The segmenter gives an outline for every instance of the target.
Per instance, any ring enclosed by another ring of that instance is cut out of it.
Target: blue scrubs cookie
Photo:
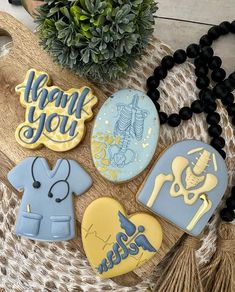
[[[123,89],[112,95],[102,106],[96,118],[92,134],[91,143],[92,158],[97,169],[104,178],[117,183],[128,181],[141,173],[149,164],[155,152],[159,134],[159,120],[157,111],[153,103],[149,97],[142,92],[131,89]]]
[[[220,154],[211,146],[203,142],[195,140],[185,140],[175,144],[165,151],[156,163],[142,187],[137,196],[137,201],[146,206],[150,210],[178,226],[186,232],[192,235],[199,235],[214,212],[226,190],[228,182],[228,172],[224,161]]]
[[[45,158],[41,157],[28,157],[11,170],[8,174],[8,179],[14,188],[20,191],[24,190],[22,201],[20,207],[16,224],[16,235],[23,236],[34,240],[49,241],[59,241],[72,239],[75,235],[74,211],[72,194],[80,195],[89,189],[92,184],[92,180],[88,173],[76,162],[72,160],[58,159],[53,169],[50,169]]]

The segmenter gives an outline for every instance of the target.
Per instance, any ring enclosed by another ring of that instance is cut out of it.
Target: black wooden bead
[[[229,197],[226,201],[226,203],[227,207],[232,209],[235,210],[235,197]]]
[[[235,197],[235,186],[233,186],[231,190],[231,195]]]
[[[216,98],[221,98],[221,99],[228,95],[229,93],[228,89],[221,83],[222,84],[217,84],[213,89],[213,93],[215,94]]]
[[[169,114],[168,120],[168,124],[172,127],[176,127],[180,125],[181,121],[181,119],[179,115],[177,114],[171,114],[170,116]]]
[[[169,55],[167,56],[166,56],[162,59],[161,63],[162,67],[168,70],[172,69],[174,65],[175,62],[174,61],[173,57]]]
[[[168,117],[166,113],[164,112],[159,112],[159,116],[160,124],[165,124],[167,121]]]
[[[214,70],[220,68],[222,64],[222,62],[221,58],[217,56],[215,56],[211,57],[208,61],[208,67],[212,70]]]
[[[202,89],[199,94],[200,99],[205,103],[207,104],[212,103],[215,101],[215,96],[211,89],[205,88],[207,89]]]
[[[234,101],[234,97],[232,93],[229,93],[229,94],[222,98],[221,99],[221,100],[223,104],[223,105],[228,106],[232,105]]]
[[[214,137],[211,141],[211,145],[216,149],[221,149],[225,146],[225,142],[224,138],[220,137],[216,137],[215,139]]]
[[[195,74],[197,77],[204,76],[208,74],[208,67],[204,66],[200,66],[199,68],[199,66],[195,68]]]
[[[220,115],[218,113],[214,112],[209,114],[208,113],[206,120],[208,124],[213,125],[218,124],[220,121]]]
[[[214,40],[216,40],[221,34],[221,28],[218,26],[215,26],[211,27],[208,31],[208,35]]]
[[[161,66],[159,66],[155,68],[154,73],[155,77],[159,80],[163,80],[167,75],[167,70]]]
[[[205,66],[205,60],[202,58],[198,57],[194,59],[194,63],[195,67]]]
[[[232,123],[235,127],[235,117],[233,117],[232,119]]]
[[[218,137],[220,136],[222,132],[222,127],[218,124],[214,124],[216,125],[212,125],[208,128],[208,132],[211,137],[216,138],[214,137]]]
[[[156,100],[152,100],[154,104],[156,109],[157,109],[158,113],[160,110],[160,105]]]
[[[179,114],[179,115],[182,120],[187,120],[191,119],[191,118],[193,114],[193,112],[191,108],[187,107],[184,107],[180,109]]]
[[[156,88],[159,86],[159,80],[157,80],[154,76],[150,76],[147,80],[147,86],[149,89]]]
[[[235,20],[234,21],[233,20],[231,24],[230,31],[233,33],[235,33]]]
[[[235,213],[232,209],[228,208],[225,208],[221,210],[220,215],[221,219],[224,221],[228,222],[232,222],[235,218]]]
[[[202,48],[200,55],[200,57],[204,58],[203,59],[208,61],[211,57],[213,57],[214,52],[212,48],[210,47],[206,47]]]
[[[220,23],[219,27],[220,27],[222,35],[225,35],[229,33],[230,32],[230,28],[231,26],[230,22],[226,21],[225,21],[221,23]]]
[[[199,91],[199,96],[200,100],[204,100],[203,99],[204,94],[208,91],[210,91],[210,89],[206,88]]]
[[[154,100],[158,100],[160,96],[160,91],[159,93],[158,89],[151,89],[149,90],[148,90],[147,94],[152,100],[156,99]]]
[[[217,107],[217,106],[216,102],[214,102],[206,105],[204,105],[204,112],[209,114],[210,113],[216,112],[215,111]]]
[[[233,73],[229,75],[229,79],[231,79],[235,81],[235,72],[233,72]]]
[[[209,46],[211,46],[213,41],[213,39],[207,34],[205,35],[204,35],[200,38],[199,42],[202,47]]]
[[[201,89],[205,88],[209,86],[210,82],[209,78],[206,76],[201,77],[203,76],[199,77],[198,77],[196,81],[196,86],[200,89]]]
[[[227,111],[230,116],[235,116],[235,104],[233,104],[227,107]]]
[[[228,78],[224,80],[223,83],[227,89],[231,92],[235,89],[235,80]]]
[[[176,51],[175,52],[173,56],[175,63],[180,64],[184,63],[186,60],[187,56],[185,51],[181,49],[180,49]]]
[[[191,107],[191,108],[193,112],[198,114],[203,112],[204,106],[203,108],[203,104],[200,100],[196,100],[192,102]]]
[[[220,69],[216,69],[212,72],[211,77],[213,81],[217,82],[221,82],[226,77],[226,73],[224,69],[222,68],[218,68]]]
[[[216,149],[225,161],[226,158],[226,154],[224,150],[219,148],[220,149]],[[214,146],[214,148],[215,148],[215,147]]]
[[[186,52],[188,57],[190,58],[194,58],[198,56],[200,51],[200,49],[199,45],[195,44],[191,44],[187,47]]]

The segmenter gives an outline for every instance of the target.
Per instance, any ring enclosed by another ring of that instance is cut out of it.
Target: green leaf
[[[92,38],[92,34],[88,31],[82,31],[82,33],[86,38],[91,39]]]
[[[85,0],[80,0],[80,3],[83,9],[86,10],[87,10],[87,7],[85,3]]]
[[[102,15],[100,15],[97,20],[94,21],[94,25],[99,27],[103,25],[105,21],[105,17]]]
[[[79,18],[81,21],[89,19],[89,17],[85,15],[81,15]]]
[[[60,10],[64,16],[65,15],[69,20],[71,19],[70,14],[68,8],[64,6],[65,7],[61,7]]]
[[[83,31],[87,32],[90,28],[90,24],[81,23],[81,25],[82,31]]]
[[[89,50],[85,50],[84,55],[83,53],[82,59],[84,63],[88,63],[89,61],[90,55],[90,51]]]
[[[92,50],[91,57],[92,55],[92,60],[96,63],[98,63],[98,57]]]
[[[48,14],[47,17],[51,17],[52,16],[56,13],[60,11],[60,8],[58,7],[54,7],[50,9]]]

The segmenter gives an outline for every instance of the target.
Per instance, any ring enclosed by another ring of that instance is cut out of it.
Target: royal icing
[[[162,230],[160,225],[156,219],[150,215],[145,213],[138,213],[127,216],[125,211],[121,204],[116,200],[108,197],[102,197],[92,202],[85,211],[82,221],[82,238],[84,250],[91,265],[101,278],[110,278],[127,273],[139,267],[155,255],[161,246],[162,238]]]
[[[122,182],[130,180],[142,172],[149,164],[155,152],[159,134],[159,121],[158,114],[153,103],[150,98],[140,91],[129,89],[125,89],[117,92],[110,97],[102,106],[96,118],[92,134],[91,145],[92,156],[95,166],[102,176],[111,181],[116,182]]]
[[[156,163],[139,192],[137,196],[138,202],[146,206],[152,211],[178,226],[186,232],[192,235],[199,235],[214,212],[226,190],[228,181],[228,172],[224,161],[220,154],[211,146],[203,142],[195,140],[187,140],[176,143],[163,153],[163,154]]]
[[[45,158],[41,157],[28,157],[22,161],[8,173],[8,179],[14,188],[24,192],[16,223],[16,234],[25,237],[35,240],[48,241],[59,241],[72,239],[75,235],[75,226],[72,194],[80,195],[89,189],[92,184],[92,180],[88,173],[76,162],[72,160],[58,159],[53,169],[50,169]]]
[[[89,87],[83,87],[79,89],[71,89],[64,91],[58,87],[54,86],[49,86],[50,79],[47,73],[38,71],[34,69],[30,69],[27,73],[24,82],[16,86],[16,92],[20,94],[20,101],[22,106],[26,108],[25,121],[17,127],[15,135],[17,142],[22,146],[30,149],[34,149],[43,145],[55,151],[66,151],[71,149],[78,145],[82,139],[85,133],[85,121],[91,119],[93,115],[92,109],[98,100]]]

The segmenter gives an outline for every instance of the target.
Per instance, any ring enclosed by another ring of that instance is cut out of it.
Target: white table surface
[[[231,21],[235,19],[235,0],[180,0],[176,1],[170,0],[158,0],[159,8],[157,15],[160,17],[156,19],[156,24],[155,35],[174,49],[181,48],[186,48],[189,43],[197,42],[202,35],[205,34],[210,27],[209,24],[218,24],[224,20],[228,20]],[[228,72],[229,73],[235,70],[235,35],[230,35],[225,37],[221,37],[219,41],[212,47],[215,49],[215,53],[219,55],[223,60],[223,65]],[[33,31],[36,28],[30,15],[21,7],[10,5],[7,0],[0,0],[0,11],[4,11],[10,13],[22,22]]]

